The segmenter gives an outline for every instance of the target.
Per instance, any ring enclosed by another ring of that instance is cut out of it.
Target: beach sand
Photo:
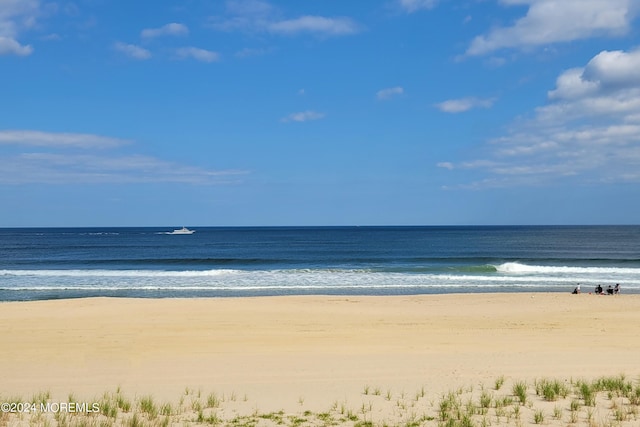
[[[550,293],[517,293],[371,297],[322,296],[201,299],[118,299],[102,298],[0,303],[0,365],[2,369],[0,397],[27,396],[47,389],[56,401],[65,400],[69,394],[91,398],[118,387],[133,398],[150,394],[159,401],[175,401],[189,389],[194,393],[215,393],[233,406],[235,413],[324,411],[346,405],[370,414],[372,421],[389,424],[399,420],[391,406],[421,398],[432,413],[437,413],[438,402],[448,391],[477,395],[483,390],[495,390],[496,379],[504,377],[503,394],[510,394],[515,381],[526,381],[531,391],[537,379],[552,378],[567,381],[625,374],[627,379],[637,386],[640,372],[640,295],[597,296]],[[554,403],[540,402],[549,424]],[[538,405],[533,397],[526,409],[534,412]],[[603,420],[609,416],[604,406],[598,414]],[[626,420],[638,426],[637,414]],[[520,422],[513,425],[528,425],[529,419]],[[421,413],[414,403],[411,412]],[[586,409],[579,417],[589,416]]]

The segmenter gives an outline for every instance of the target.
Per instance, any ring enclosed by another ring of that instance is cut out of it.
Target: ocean
[[[570,292],[580,282],[583,293],[592,292],[597,284],[606,287],[620,283],[621,294],[640,293],[640,226],[427,226],[423,227],[196,227],[193,235],[170,235],[171,228],[0,228],[0,301],[37,300],[102,296],[156,298],[228,297],[286,295],[399,295],[494,292]]]

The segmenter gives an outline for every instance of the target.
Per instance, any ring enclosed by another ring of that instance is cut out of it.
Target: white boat
[[[177,235],[181,235],[192,234],[196,231],[187,229],[189,228],[183,227],[180,229],[176,229],[171,232],[166,233],[168,234]]]

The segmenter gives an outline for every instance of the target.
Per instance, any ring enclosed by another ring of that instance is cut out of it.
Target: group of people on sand
[[[621,285],[617,284],[613,288],[610,284],[605,292],[600,284],[598,284],[595,289],[594,293],[597,295],[612,295],[619,294],[620,290],[620,286]],[[579,283],[573,291],[572,294],[580,294],[581,292],[581,286]]]

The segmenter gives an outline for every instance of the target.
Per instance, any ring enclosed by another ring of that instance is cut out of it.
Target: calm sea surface
[[[598,283],[605,287],[619,283],[623,293],[640,293],[640,226],[532,226],[522,227],[276,227],[243,228],[195,227],[194,235],[170,235],[167,228],[94,228],[0,229],[0,301],[51,299],[97,296],[142,297],[188,297],[287,295],[392,295],[470,292],[569,292],[580,282],[583,292],[591,292]]]

